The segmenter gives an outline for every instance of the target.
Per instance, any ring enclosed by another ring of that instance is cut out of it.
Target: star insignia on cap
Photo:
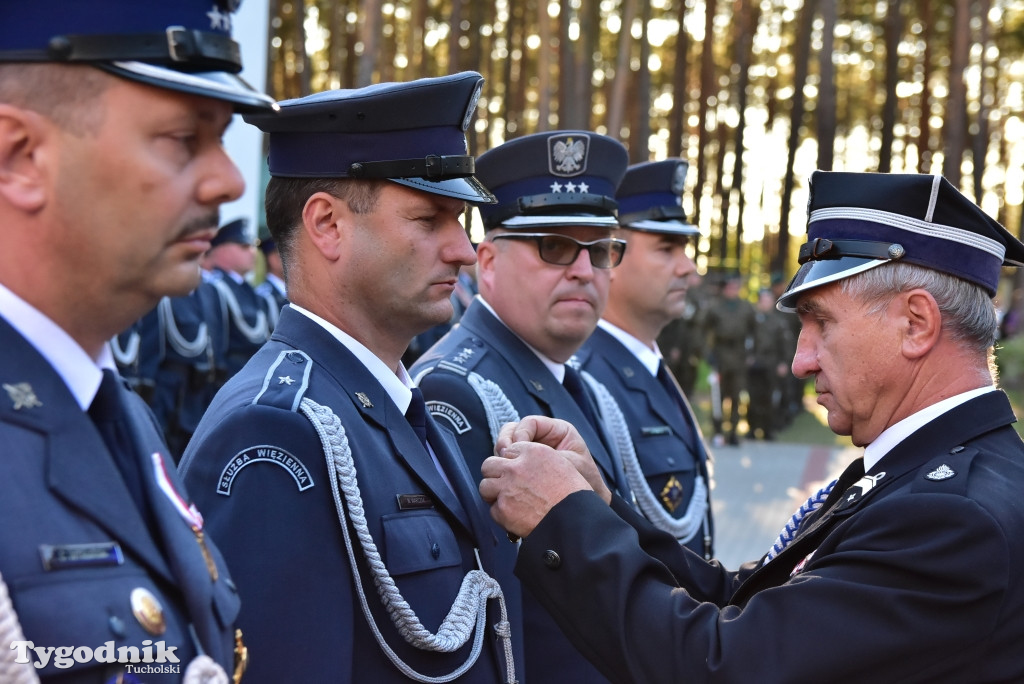
[[[211,22],[210,29],[222,29],[226,31],[231,31],[231,17],[229,13],[221,12],[217,6],[213,6],[210,11],[206,13]]]
[[[939,467],[925,475],[925,478],[932,481],[941,481],[949,479],[955,476],[956,472],[946,464],[939,465]]]
[[[290,376],[278,376],[278,384],[291,385],[294,383],[294,379]]]
[[[579,192],[582,193],[589,193],[589,185],[583,182],[582,182],[578,184]]]
[[[575,193],[577,188],[576,184],[570,182],[566,184],[566,191],[569,192]]]
[[[561,184],[556,181],[551,184],[551,189],[552,193],[560,193],[562,190],[562,184]]]
[[[10,384],[4,383],[3,388],[7,393],[13,404],[14,410],[19,410],[23,408],[30,408],[41,407],[43,404],[38,399],[29,383],[22,383]]]

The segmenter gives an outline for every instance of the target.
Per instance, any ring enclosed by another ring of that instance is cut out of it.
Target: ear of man
[[[34,213],[42,208],[46,201],[46,180],[49,157],[45,143],[52,134],[52,125],[48,126],[44,117],[32,111],[0,103],[0,196],[10,205],[25,213]]]
[[[929,353],[940,341],[942,329],[942,316],[936,300],[930,293],[922,289],[914,289],[899,295],[898,300],[900,307],[899,314],[905,319],[905,332],[902,345],[904,355],[910,359],[918,359]]]
[[[302,214],[303,229],[312,244],[323,257],[331,261],[337,261],[345,255],[346,234],[353,224],[354,214],[346,202],[325,192],[315,192],[305,203]]]

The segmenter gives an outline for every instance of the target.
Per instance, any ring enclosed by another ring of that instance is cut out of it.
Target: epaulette
[[[476,338],[470,338],[446,355],[435,365],[435,369],[448,371],[464,377],[478,364],[488,351],[488,347]]]
[[[308,387],[312,366],[311,358],[305,353],[297,350],[290,350],[281,352],[266,374],[261,390],[253,400],[253,404],[272,406],[291,411],[297,411],[300,403]]]
[[[917,492],[960,494],[965,494],[967,490],[971,463],[979,451],[972,447],[956,446],[947,453],[933,459],[918,471],[912,486],[912,491]]]

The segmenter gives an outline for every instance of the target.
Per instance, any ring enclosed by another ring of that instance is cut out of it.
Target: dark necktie
[[[135,447],[130,436],[126,413],[120,398],[120,379],[114,371],[105,368],[100,387],[87,413],[93,421],[109,450],[113,460],[138,510],[152,530],[153,519],[145,500],[144,485]]]
[[[691,418],[689,410],[683,398],[682,392],[668,370],[663,360],[659,364],[656,377],[659,382],[666,391],[669,397],[678,408],[688,429],[688,433],[680,435],[683,440],[691,449],[695,449],[694,431],[691,422]]]
[[[426,427],[427,414],[424,397],[418,387],[411,388],[412,397],[408,408],[405,415],[407,420],[413,428],[425,448],[429,451],[427,439],[427,425]]]
[[[585,392],[580,374],[573,368],[567,365],[565,368],[565,375],[563,381],[563,385],[579,407],[593,427],[598,428],[599,424],[596,418],[590,398]]]

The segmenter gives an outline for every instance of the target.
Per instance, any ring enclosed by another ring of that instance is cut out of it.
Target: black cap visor
[[[120,77],[158,87],[233,103],[235,111],[242,113],[271,111],[277,108],[275,101],[268,96],[254,89],[237,75],[225,72],[207,72],[189,73],[141,62],[128,61],[94,63],[95,66]]]
[[[430,180],[422,178],[390,178],[391,181],[423,192],[456,198],[474,204],[492,204],[497,201],[492,194],[473,176],[439,180]]]
[[[808,261],[802,265],[790,283],[786,291],[776,304],[778,310],[791,313],[796,312],[796,304],[799,294],[820,286],[841,280],[888,262],[890,260],[875,259],[856,257],[844,257],[836,259],[827,259]]]

